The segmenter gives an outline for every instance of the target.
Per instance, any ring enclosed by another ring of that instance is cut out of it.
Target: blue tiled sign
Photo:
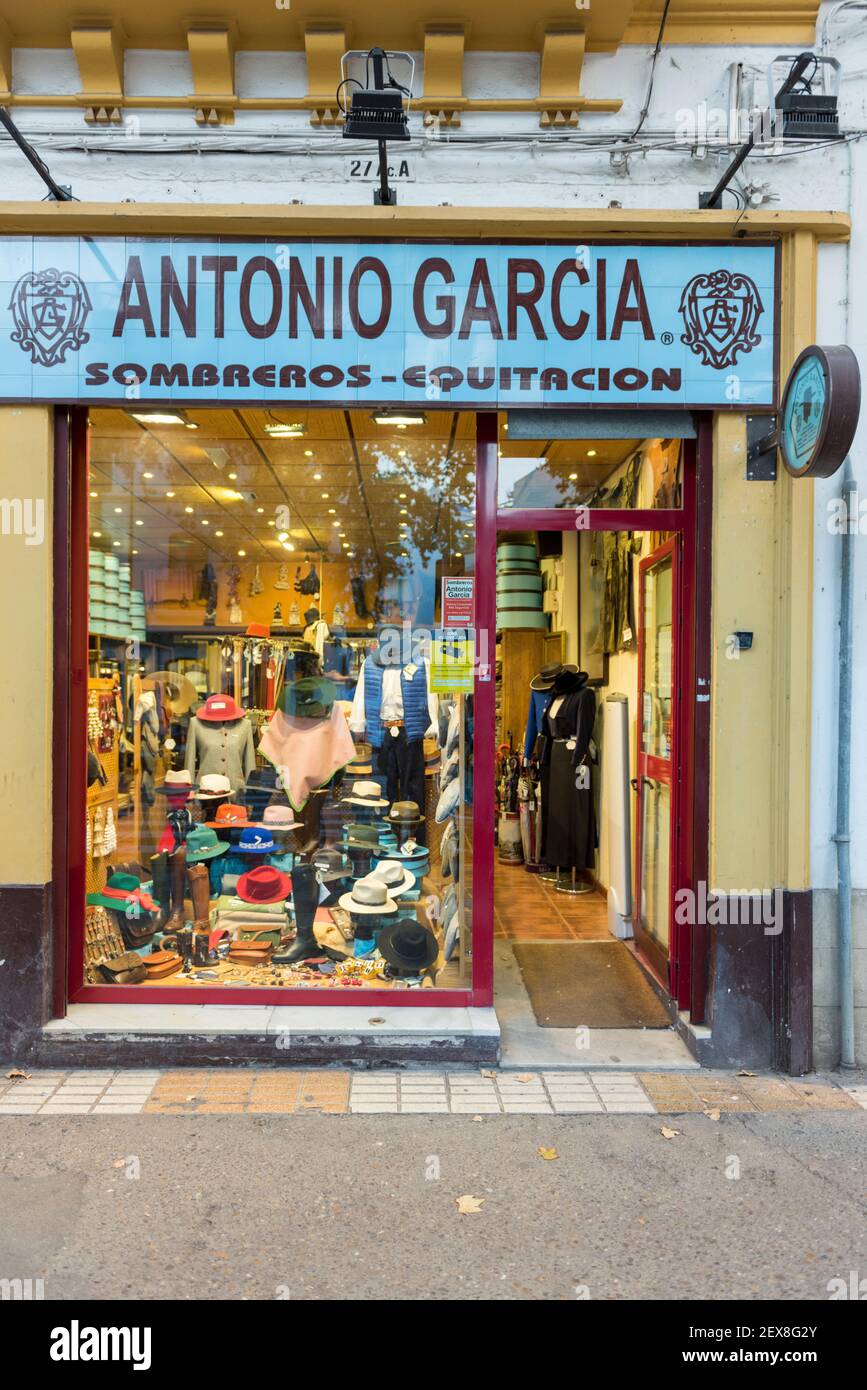
[[[660,245],[266,241],[26,237],[0,239],[0,399],[111,402],[231,403],[496,407],[522,405],[770,407],[775,404],[778,321],[776,247],[764,244]]]

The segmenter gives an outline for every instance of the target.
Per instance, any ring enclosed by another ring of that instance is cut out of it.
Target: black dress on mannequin
[[[593,867],[597,842],[594,805],[589,773],[581,778],[580,767],[589,764],[588,752],[595,719],[595,695],[584,672],[573,673],[567,672],[555,682],[552,699],[544,718],[545,741],[541,769],[543,815],[542,836],[542,859],[551,867],[580,870]]]

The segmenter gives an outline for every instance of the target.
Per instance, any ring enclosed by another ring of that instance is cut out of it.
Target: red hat
[[[259,904],[270,904],[282,902],[291,894],[291,877],[268,865],[260,865],[240,876],[237,882],[236,895],[244,901]]]
[[[269,625],[260,623],[250,623],[247,628],[245,634],[247,637],[263,639],[269,638],[271,634],[271,630]]]
[[[196,716],[200,721],[219,722],[238,720],[244,717],[246,711],[237,704],[232,696],[228,694],[212,694],[196,712]]]

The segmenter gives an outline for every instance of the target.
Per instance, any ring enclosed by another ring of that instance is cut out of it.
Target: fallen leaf
[[[125,1167],[126,1160],[122,1159],[118,1159],[113,1162],[111,1166],[115,1169],[121,1169]]]
[[[753,1077],[757,1074],[755,1072],[745,1069],[740,1069],[736,1074],[737,1076],[746,1077]]]
[[[477,1198],[469,1194],[465,1194],[455,1199],[459,1214],[477,1214],[481,1212],[481,1207],[486,1198]]]
[[[547,1161],[552,1161],[558,1159],[559,1156],[556,1148],[540,1146],[538,1149],[538,1153],[541,1158]]]
[[[638,1224],[645,1225],[646,1223],[646,1218],[642,1216],[637,1218]]]
[[[721,1112],[719,1108],[713,1107],[715,1108],[708,1108],[703,1111],[703,1114],[714,1121],[719,1121]]]
[[[659,1131],[663,1138],[669,1140],[681,1134],[681,1131],[666,1126],[662,1126]]]
[[[496,1071],[489,1069],[481,1069],[480,1074],[483,1078],[490,1079],[496,1079]]]
[[[515,1078],[516,1081],[520,1083],[526,1083],[535,1081],[536,1079],[534,1074],[518,1074]]]
[[[482,1122],[482,1116],[477,1114],[472,1117],[474,1123],[475,1122]]]
[[[16,1068],[6,1072],[6,1077],[10,1080],[31,1079],[31,1075],[22,1070]]]

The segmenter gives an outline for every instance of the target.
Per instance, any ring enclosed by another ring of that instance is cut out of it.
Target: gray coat
[[[228,777],[235,792],[245,787],[248,775],[257,768],[251,723],[245,718],[223,723],[200,721],[194,716],[190,721],[187,738],[185,766],[196,782],[205,774],[222,774]]]

